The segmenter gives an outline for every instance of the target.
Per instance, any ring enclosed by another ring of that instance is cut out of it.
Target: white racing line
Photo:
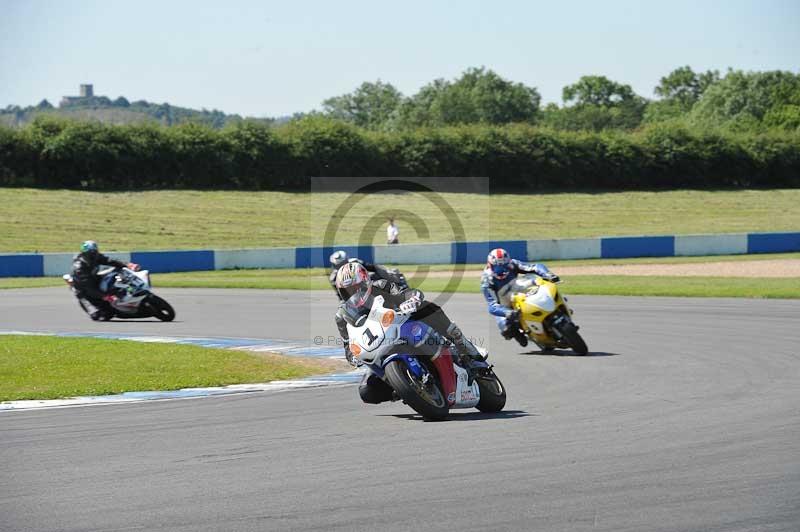
[[[112,395],[78,397],[50,400],[24,400],[0,402],[0,411],[37,409],[125,403],[157,400],[180,399],[266,391],[281,391],[294,389],[352,385],[360,380],[362,372],[358,370],[348,372],[310,377],[296,380],[274,381],[265,383],[243,384],[202,388],[187,388],[169,391],[144,391],[128,392]],[[312,346],[304,346],[280,340],[231,338],[149,336],[99,333],[50,333],[19,331],[0,331],[0,335],[18,335],[97,338],[132,341],[147,343],[169,343],[256,352],[273,352],[291,356],[341,359],[341,349]]]

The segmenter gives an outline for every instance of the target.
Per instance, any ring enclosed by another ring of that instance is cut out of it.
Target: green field
[[[31,399],[49,399],[78,396],[116,394],[128,391],[161,390],[174,390],[189,387],[201,387],[291,379],[331,372],[334,368],[330,362],[207,348],[186,345],[143,343],[102,339],[3,335],[0,344],[0,401]]]
[[[97,239],[104,251],[125,250],[255,248],[320,244],[333,212],[344,202],[348,195],[272,192],[193,191],[97,192],[0,188],[0,252],[42,252],[75,251],[83,239]],[[468,240],[585,237],[616,235],[797,231],[800,226],[800,189],[770,190],[561,193],[533,195],[502,194],[487,196],[468,194],[441,194],[442,198],[453,208]],[[382,243],[384,235],[383,215],[396,214],[401,232],[401,243],[454,241],[451,221],[429,199],[418,194],[382,194],[358,198],[357,206],[341,219],[341,229],[336,235],[336,243],[355,243],[360,240]],[[405,210],[419,217],[426,226],[419,236],[406,220]]]

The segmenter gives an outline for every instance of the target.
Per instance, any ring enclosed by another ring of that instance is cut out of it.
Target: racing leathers
[[[488,311],[494,317],[501,332],[506,339],[514,338],[518,328],[518,317],[515,311],[510,308],[511,290],[514,281],[519,273],[532,273],[549,280],[559,280],[544,264],[523,262],[512,258],[509,265],[509,272],[504,278],[500,279],[493,275],[491,268],[487,267],[483,272],[481,279],[481,291],[488,304]]]
[[[424,300],[424,295],[420,290],[402,287],[383,278],[372,282],[371,298],[383,295],[385,307],[402,309],[409,304],[417,309],[410,315],[410,319],[424,322],[442,336],[454,344],[457,355],[469,364],[470,360],[483,360],[483,357],[469,339],[465,337],[459,327],[453,323],[439,306],[432,302]],[[369,372],[363,376],[359,389],[359,393],[363,401],[369,403],[378,403],[392,399],[392,389],[373,373]],[[359,310],[350,306],[346,301],[339,305],[335,318],[336,324],[344,344],[345,353],[349,363],[356,365],[349,348],[349,335],[347,329],[348,316],[352,322]]]
[[[95,274],[95,270],[98,265],[107,265],[122,269],[126,264],[98,252],[80,253],[74,257],[71,272],[75,294],[81,306],[90,316],[94,320],[107,320],[113,315],[113,311],[108,302],[103,299],[108,295],[99,290],[99,282]]]

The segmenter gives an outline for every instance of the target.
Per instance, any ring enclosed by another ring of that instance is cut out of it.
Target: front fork
[[[457,386],[453,358],[449,350],[443,349],[438,355],[432,358],[432,365],[438,377],[438,382],[447,401],[451,406],[455,401],[455,392]],[[401,360],[408,370],[423,382],[436,377],[425,365],[421,364],[416,356],[407,354],[397,354],[387,358],[383,365],[385,367],[387,364],[397,360]],[[380,377],[383,378],[382,371]]]
[[[563,335],[561,332],[561,328],[564,324],[573,322],[569,314],[569,311],[565,309],[561,309],[558,313],[549,323],[549,327],[551,334],[558,340],[563,340]]]

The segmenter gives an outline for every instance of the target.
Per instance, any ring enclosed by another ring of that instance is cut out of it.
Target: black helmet
[[[91,256],[96,256],[99,252],[99,248],[97,242],[92,240],[87,240],[82,243],[81,248],[81,253]]]

